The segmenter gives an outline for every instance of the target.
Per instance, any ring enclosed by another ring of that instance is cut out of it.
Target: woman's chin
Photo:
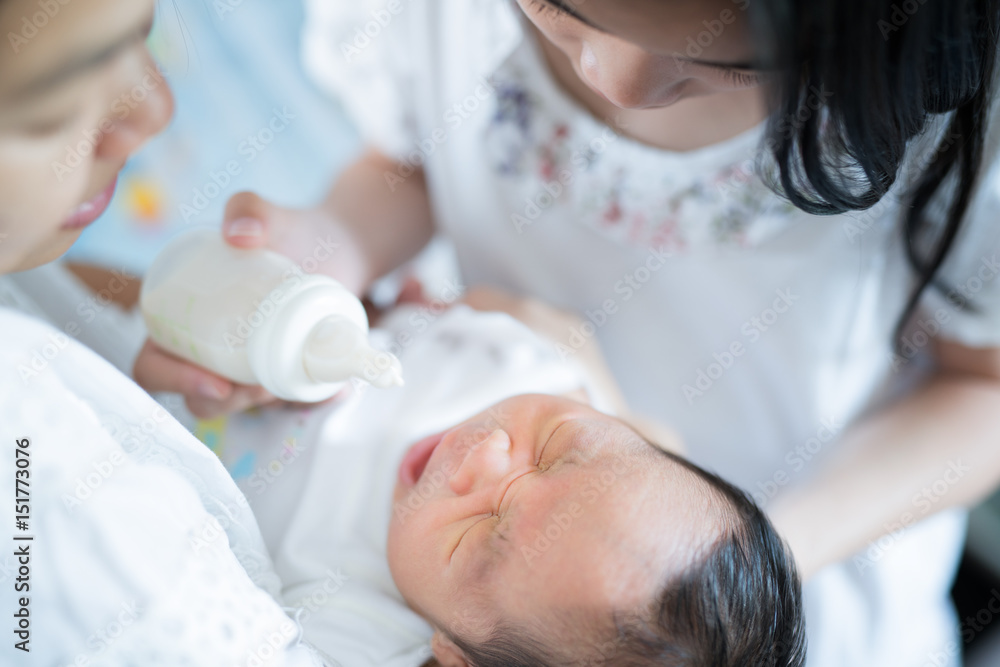
[[[55,261],[63,257],[78,239],[83,230],[60,230],[55,238],[48,244],[31,252],[15,261],[12,267],[5,272],[14,273],[33,269]]]

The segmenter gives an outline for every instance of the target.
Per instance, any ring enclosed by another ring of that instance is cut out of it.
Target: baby
[[[476,313],[463,307],[445,313],[417,337],[401,324],[416,318],[399,315],[386,331],[403,362],[408,386],[400,390],[363,392],[343,403],[302,414],[275,412],[231,418],[220,431],[227,462],[242,461],[245,475],[238,479],[254,509],[284,585],[283,597],[303,626],[304,638],[335,664],[417,667],[432,655],[441,666],[546,665],[801,665],[804,658],[804,629],[798,579],[791,558],[766,518],[744,493],[688,462],[649,443],[627,424],[565,396],[589,384],[578,368],[560,361],[552,348],[506,315]],[[231,446],[248,440],[259,444],[248,450]]]
[[[437,629],[431,642],[439,664],[454,665],[794,665],[802,663],[802,621],[796,574],[778,538],[754,504],[728,484],[648,442],[622,422],[568,399],[528,394],[509,399],[456,428],[420,441],[404,456],[395,493],[397,511],[389,527],[388,558],[394,579],[406,601]],[[493,413],[510,417],[487,436]],[[411,510],[413,497],[420,497],[419,509]]]

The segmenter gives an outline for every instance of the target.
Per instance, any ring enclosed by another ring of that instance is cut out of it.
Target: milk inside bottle
[[[381,388],[402,385],[401,366],[393,355],[373,349],[368,342],[368,318],[360,301],[337,281],[325,276],[304,274],[292,260],[271,251],[238,249],[227,245],[218,229],[190,230],[173,240],[156,258],[143,283],[140,304],[151,338],[169,352],[236,382],[261,386],[280,399],[301,402],[318,402],[333,396],[353,377]]]

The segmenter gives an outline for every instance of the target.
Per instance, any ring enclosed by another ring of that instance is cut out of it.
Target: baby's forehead
[[[542,474],[551,476],[547,488],[534,490],[520,499],[518,511],[498,526],[495,547],[497,552],[514,562],[533,567],[540,563],[560,562],[567,566],[598,566],[597,560],[606,568],[617,558],[635,564],[641,563],[660,568],[669,557],[685,558],[716,534],[722,504],[707,482],[690,469],[636,435],[625,441],[600,429],[584,427],[573,437],[584,444],[576,449],[578,457],[567,456],[565,463],[554,465]],[[586,439],[593,436],[603,439],[600,444],[587,443]]]
[[[504,595],[519,613],[530,614],[532,610],[577,608],[604,612],[631,607],[644,601],[668,579],[685,570],[707,542],[714,541],[716,521],[705,521],[703,530],[699,527],[697,502],[691,506],[676,501],[691,496],[683,492],[662,494],[653,486],[656,482],[653,476],[628,475],[621,477],[590,477],[581,485],[562,489],[557,503],[527,509],[535,514],[529,521],[513,523],[509,533],[499,538],[502,553],[492,583],[499,583],[512,597]],[[669,498],[671,503],[654,503],[655,498]]]
[[[624,422],[614,418],[602,416],[598,418],[575,419],[561,427],[562,441],[559,445],[561,455],[578,463],[593,463],[597,465],[610,466],[622,470],[636,470],[651,464],[648,460],[644,463],[657,448],[643,438]],[[668,463],[664,461],[655,461],[652,465]]]

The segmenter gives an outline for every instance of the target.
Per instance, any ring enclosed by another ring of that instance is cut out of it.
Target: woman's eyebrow
[[[26,97],[40,94],[85,72],[95,68],[107,62],[140,39],[144,39],[151,29],[153,21],[152,17],[139,28],[131,30],[106,47],[78,57],[71,58],[67,65],[33,80],[26,85],[14,91],[11,96]]]

